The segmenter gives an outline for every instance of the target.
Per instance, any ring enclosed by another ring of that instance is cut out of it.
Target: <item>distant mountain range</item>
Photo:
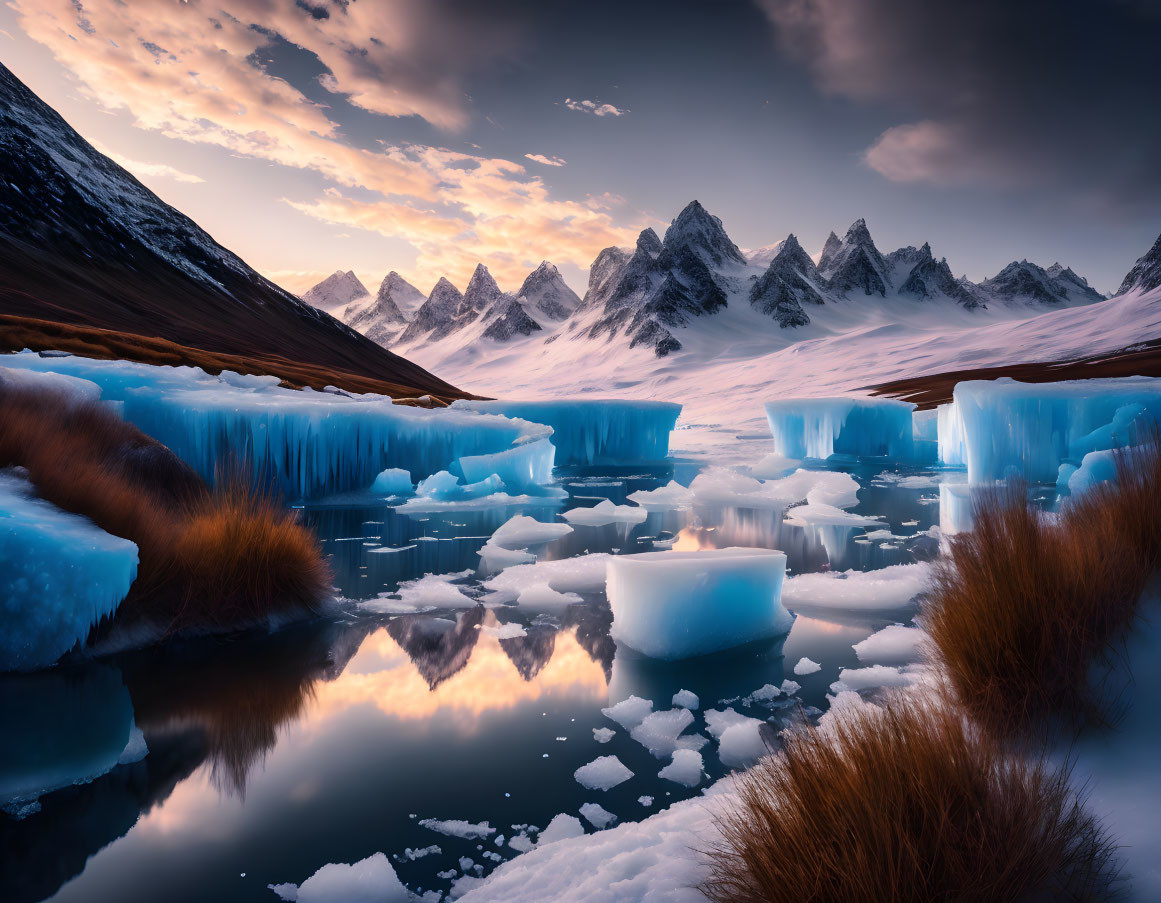
[[[464,393],[270,282],[92,146],[7,69],[0,65],[0,318],[0,349],[42,340],[59,348],[62,342],[88,353],[232,368],[276,375],[293,383],[390,392],[393,396],[429,394],[452,398]]]
[[[1020,314],[1096,303],[1106,299],[1071,269],[1056,262],[1047,269],[1026,260],[1014,261],[980,284],[954,275],[945,258],[936,258],[929,244],[881,253],[862,218],[853,223],[841,239],[831,231],[817,260],[807,254],[793,233],[780,242],[746,253],[733,243],[720,221],[695,200],[679,213],[661,239],[651,228],[641,232],[634,248],[606,247],[593,262],[584,299],[578,298],[547,260],[529,275],[516,294],[502,292],[481,262],[463,293],[443,278],[419,306],[420,292],[394,272],[386,277],[375,301],[351,272],[336,272],[302,297],[381,343],[408,353],[433,346],[471,348],[484,356],[511,342],[532,337],[535,342],[602,340],[650,350],[659,358],[681,350],[689,338],[707,330],[721,312],[743,304],[767,317],[781,330],[794,330],[860,303],[869,316],[877,303],[915,302],[936,310],[942,306],[966,311]],[[1139,262],[1133,282],[1161,280],[1161,263],[1154,270]]]

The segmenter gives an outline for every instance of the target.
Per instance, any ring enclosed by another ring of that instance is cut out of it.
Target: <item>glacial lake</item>
[[[29,675],[0,676],[0,789],[59,786],[22,811],[0,812],[0,898],[8,903],[40,901],[277,901],[268,884],[300,883],[329,862],[352,862],[383,851],[411,891],[447,891],[457,877],[485,875],[518,852],[508,841],[595,801],[624,823],[691,796],[727,772],[711,739],[701,749],[707,777],[693,788],[657,777],[669,757],[657,758],[600,710],[634,694],[668,710],[673,693],[690,689],[702,703],[686,733],[707,733],[702,711],[723,705],[770,723],[769,736],[797,718],[816,716],[841,668],[861,665],[851,646],[899,618],[855,612],[799,613],[787,637],[677,664],[650,661],[609,639],[610,611],[602,593],[553,615],[503,605],[396,615],[368,612],[356,605],[420,576],[475,570],[485,539],[515,513],[553,523],[562,511],[677,481],[688,485],[698,467],[680,460],[660,469],[557,470],[569,500],[542,505],[401,515],[391,504],[355,500],[301,510],[331,558],[337,590],[350,602],[327,616],[274,631],[176,641]],[[871,570],[933,557],[939,544],[927,531],[939,522],[939,471],[900,470],[933,478],[917,489],[874,478],[886,469],[882,464],[851,469],[861,486],[856,513],[880,516],[897,539],[867,542],[861,529],[829,551],[807,530],[785,524],[779,511],[717,505],[651,513],[643,524],[577,528],[539,551],[543,561],[585,554],[750,546],[785,550],[790,575],[823,570]],[[572,775],[578,767],[609,754],[617,756],[634,776],[609,791],[586,790]],[[453,836],[420,823],[430,819],[488,825],[494,831],[481,838]],[[792,698],[746,700],[755,690],[790,678],[801,686]],[[116,766],[86,783],[72,783],[116,761],[127,733],[132,740]],[[822,664],[816,674],[794,675],[792,669],[803,656]],[[459,581],[472,593],[479,580],[473,573]],[[593,732],[602,727],[616,732],[602,744]]]

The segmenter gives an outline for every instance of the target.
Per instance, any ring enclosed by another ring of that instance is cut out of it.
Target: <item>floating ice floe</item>
[[[872,664],[891,665],[906,664],[921,660],[930,641],[926,632],[918,628],[891,624],[852,646],[860,661]]]
[[[943,418],[962,425],[961,453],[968,470],[969,483],[986,483],[1016,475],[1034,483],[1056,483],[1062,463],[1078,464],[1086,454],[1132,443],[1140,432],[1161,420],[1161,378],[1133,377],[1028,384],[1006,379],[961,382],[955,386],[952,410]]]
[[[783,604],[793,610],[827,609],[844,611],[873,612],[894,612],[910,608],[915,598],[927,589],[931,572],[931,564],[924,562],[895,565],[872,571],[852,571],[797,574],[786,579],[782,593]]]
[[[383,395],[350,395],[281,388],[276,377],[241,375],[227,371],[215,377],[193,367],[162,367],[123,361],[101,361],[80,357],[46,358],[28,352],[2,356],[3,367],[58,373],[90,381],[100,387],[102,402],[117,402],[121,416],[173,450],[207,480],[213,480],[222,460],[234,459],[249,464],[256,484],[272,484],[289,498],[300,499],[369,488],[384,468],[399,468],[421,477],[443,470],[455,470],[471,484],[497,473],[511,492],[535,492],[550,481],[555,448],[548,440],[553,430],[546,425],[463,409],[430,409],[394,404]]]
[[[92,627],[114,614],[136,579],[139,549],[132,541],[108,534],[86,518],[62,510],[35,496],[29,482],[0,472],[0,671],[37,669],[51,665],[77,644],[84,644]]]
[[[614,755],[598,757],[591,762],[577,769],[574,773],[575,780],[587,789],[606,791],[632,778],[634,774]]]
[[[791,458],[827,459],[834,455],[846,455],[856,457],[883,457],[896,460],[912,460],[915,455],[912,413],[916,405],[892,399],[864,397],[785,398],[766,404],[766,413],[774,440],[775,453]]]
[[[593,825],[596,829],[603,829],[614,823],[618,817],[596,803],[589,802],[581,805],[579,810],[582,816]]]
[[[380,852],[353,864],[333,863],[323,866],[299,886],[288,883],[267,886],[282,900],[303,903],[408,903],[415,899],[402,883],[384,853]]]
[[[767,549],[730,548],[689,552],[668,551],[611,557],[608,562],[607,594],[613,613],[612,638],[650,657],[671,660],[696,656],[787,633],[792,620],[779,599],[787,560],[784,553]]]
[[[503,415],[550,426],[553,430],[552,441],[557,450],[557,464],[564,466],[659,461],[668,457],[669,438],[681,410],[678,404],[649,401],[580,399],[545,401],[455,401],[451,408]]]
[[[658,511],[682,509],[690,507],[694,501],[694,494],[691,490],[672,480],[664,486],[653,490],[639,490],[629,494],[627,498],[647,511]]]
[[[700,753],[690,749],[677,749],[672,754],[670,763],[661,769],[658,773],[659,778],[677,783],[686,787],[695,787],[701,782],[704,764]]]
[[[379,473],[370,487],[373,493],[387,495],[403,495],[410,494],[415,488],[408,471],[398,468],[387,468]]]
[[[644,522],[648,515],[646,510],[639,507],[615,505],[612,501],[606,499],[591,507],[580,507],[564,512],[561,516],[570,523],[581,525],[598,527],[615,523],[636,524]]]

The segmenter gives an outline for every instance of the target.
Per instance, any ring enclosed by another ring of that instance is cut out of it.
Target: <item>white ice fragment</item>
[[[440,820],[430,818],[419,820],[418,825],[441,834],[468,839],[483,839],[496,832],[495,828],[491,827],[489,822],[473,823],[458,819],[446,820]]]
[[[581,805],[579,810],[582,816],[597,829],[602,829],[607,827],[612,824],[617,820],[617,816],[605,809],[597,803],[590,802]]]
[[[821,670],[821,665],[807,657],[802,657],[796,664],[793,669],[794,675],[803,676],[815,673]]]
[[[410,494],[414,488],[409,471],[398,468],[389,468],[380,472],[371,485],[371,491],[376,494],[389,495],[399,495]]]
[[[574,771],[575,780],[587,789],[606,791],[632,778],[633,774],[615,755],[600,757]]]
[[[608,743],[612,739],[616,732],[610,728],[593,728],[593,735],[596,742],[603,744]]]
[[[784,553],[767,549],[728,548],[690,552],[674,551],[615,556],[608,561],[607,595],[614,614],[611,637],[651,657],[672,660],[702,655],[785,633],[792,621],[779,599],[787,559]]]
[[[687,727],[693,723],[694,716],[687,708],[675,708],[668,710],[654,712],[646,716],[641,723],[630,731],[631,738],[646,747],[655,757],[660,758],[671,754],[677,747],[677,739]]]
[[[693,750],[685,749],[678,749],[673,752],[671,762],[658,772],[658,777],[662,779],[672,781],[687,787],[693,787],[701,782],[704,763],[701,754]]]
[[[854,644],[853,648],[860,661],[875,664],[892,665],[907,664],[921,659],[928,644],[928,637],[925,631],[918,628],[899,625],[891,625]]]
[[[584,832],[583,826],[578,818],[562,813],[553,817],[543,831],[539,832],[536,847],[540,848],[559,841],[574,837],[582,836]]]
[[[672,705],[683,707],[690,710],[697,710],[700,705],[700,698],[694,693],[686,689],[680,689],[672,698]]]
[[[691,490],[672,480],[666,485],[653,490],[640,490],[627,495],[628,499],[648,511],[659,511],[689,508],[694,503],[694,494]]]
[[[580,507],[564,512],[561,516],[571,523],[588,526],[603,526],[615,523],[635,524],[643,522],[649,514],[644,508],[628,506],[617,506],[611,501],[606,499],[591,507]]]

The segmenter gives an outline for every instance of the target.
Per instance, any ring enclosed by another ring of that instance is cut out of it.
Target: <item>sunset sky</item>
[[[1048,265],[1059,259],[1108,292],[1161,231],[1161,71],[1161,4],[1147,0],[933,3],[923,0],[753,0],[551,3],[454,0],[11,0],[0,8],[0,59],[91,141],[269,277],[299,293],[335,269],[354,269],[371,289],[395,268],[425,292],[443,274],[462,287],[478,261],[487,263],[503,288],[513,289],[542,258],[556,263],[579,292],[594,254],[609,244],[629,244],[645,224],[660,230],[689,199],[699,198],[742,247],[757,248],[795,232],[809,252],[863,215],[882,250],[929,240],[957,273],[983,279],[1016,256]]]

